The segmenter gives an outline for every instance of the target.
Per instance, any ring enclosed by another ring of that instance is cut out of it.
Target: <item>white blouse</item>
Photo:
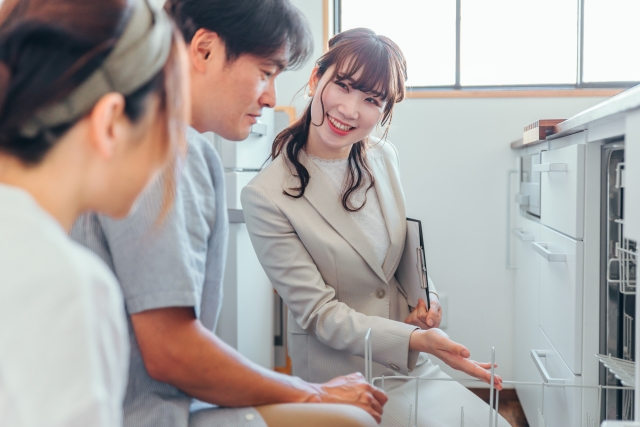
[[[122,295],[116,280],[108,268],[91,252],[70,240],[58,222],[42,209],[28,193],[18,188],[0,184],[0,426],[116,427],[122,425],[122,406],[127,380],[129,344]]]
[[[350,213],[355,222],[367,237],[373,248],[380,264],[383,264],[391,244],[390,239],[375,187],[372,187],[366,194],[366,203],[360,211]],[[333,160],[326,160],[310,155],[309,156],[313,161],[323,172],[329,180],[336,191],[340,196],[340,204],[342,204],[342,194],[348,171],[348,158]],[[363,187],[351,195],[351,205],[355,207],[361,206],[365,198],[365,192],[370,183],[368,180]]]

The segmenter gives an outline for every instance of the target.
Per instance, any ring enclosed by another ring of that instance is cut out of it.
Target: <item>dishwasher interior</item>
[[[624,141],[618,141],[603,145],[602,164],[601,243],[601,270],[603,274],[601,279],[600,318],[600,353],[634,363],[634,342],[637,262],[636,253],[636,242],[625,238],[624,229],[624,188],[625,184],[624,159]],[[605,389],[602,401],[601,420],[633,420],[634,391],[630,390]],[[601,365],[600,370],[600,386],[620,386],[621,382],[609,369]]]

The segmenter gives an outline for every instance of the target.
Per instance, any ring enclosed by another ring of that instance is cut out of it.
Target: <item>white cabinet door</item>
[[[257,257],[252,245],[246,225],[242,223],[231,223],[229,227],[229,244],[223,285],[224,299],[216,331],[216,335],[243,355],[253,362],[267,369],[274,369],[274,319],[273,288]]]
[[[582,367],[582,308],[583,286],[583,242],[572,239],[542,225],[540,241],[532,243],[533,250],[538,254],[540,261],[540,326],[574,374],[580,375]]]
[[[515,303],[514,312],[515,319],[514,356],[515,380],[523,382],[539,382],[540,378],[537,370],[532,363],[530,352],[537,347],[539,324],[539,269],[540,257],[532,250],[532,242],[540,241],[541,225],[538,223],[524,217],[518,217],[518,227],[512,232],[515,236],[516,262],[517,267],[514,294]],[[535,426],[541,396],[540,387],[527,385],[516,385],[517,394],[530,425]]]
[[[581,426],[581,389],[573,387],[558,387],[553,385],[582,385],[581,377],[573,374],[558,353],[556,349],[544,332],[539,330],[539,348],[535,350],[536,358],[531,361],[539,372],[538,381],[546,382],[550,386],[544,387],[544,391],[540,390],[543,397],[540,411],[545,427],[558,427]]]
[[[582,239],[584,234],[584,219],[585,147],[582,143],[545,152],[542,153],[541,164],[533,167],[539,169],[541,173],[541,222],[553,229],[577,239]]]

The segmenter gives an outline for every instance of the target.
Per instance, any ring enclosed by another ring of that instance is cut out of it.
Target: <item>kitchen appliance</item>
[[[600,353],[627,361],[633,362],[635,351],[634,335],[635,327],[636,281],[637,267],[636,242],[626,238],[624,231],[624,192],[625,182],[624,161],[625,153],[623,140],[605,144],[602,151],[601,232],[601,268],[600,329]],[[602,402],[601,420],[633,420],[634,413],[633,405],[634,401],[633,390],[604,390]],[[621,386],[620,382],[608,368],[600,366],[600,385]]]
[[[524,154],[520,159],[520,191],[516,196],[516,203],[528,213],[539,218],[540,216],[540,187],[541,173],[533,170],[533,165],[539,165],[541,161],[541,152]]]

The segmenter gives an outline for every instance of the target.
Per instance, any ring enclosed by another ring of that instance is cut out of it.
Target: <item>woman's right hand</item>
[[[361,408],[368,412],[376,421],[379,425],[381,421],[383,410],[383,406],[387,403],[388,398],[384,392],[376,387],[367,383],[362,374],[358,373],[354,373],[346,376],[340,376],[322,384],[312,384],[317,392],[306,401],[312,402],[333,403],[350,404]]]
[[[434,328],[427,330],[417,330],[412,333],[409,346],[411,350],[416,350],[431,354],[437,357],[453,368],[488,383],[491,383],[491,363],[483,363],[474,361],[469,359],[470,353],[466,347],[451,340],[444,332],[439,329]],[[498,390],[502,390],[502,380],[500,376],[494,374],[494,385]]]

